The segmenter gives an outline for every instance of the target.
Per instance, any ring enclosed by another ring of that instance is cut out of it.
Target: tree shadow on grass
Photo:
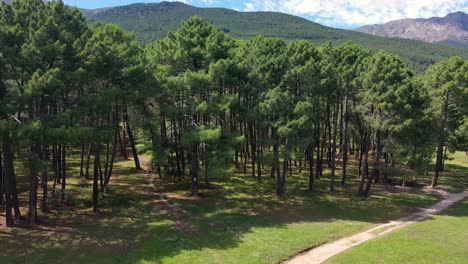
[[[457,203],[450,208],[441,213],[444,215],[455,217],[468,217],[468,198],[465,198],[465,199]],[[466,220],[468,223],[468,218]]]
[[[278,198],[272,192],[274,185],[274,179],[265,178],[263,183],[257,184],[255,179],[241,175],[220,179],[215,178],[210,186],[200,186],[205,198],[197,200],[186,199],[186,184],[165,184],[165,195],[156,194],[139,172],[117,163],[116,172],[119,176],[115,176],[112,181],[112,190],[102,198],[102,212],[96,215],[89,210],[89,192],[73,192],[78,206],[68,208],[64,208],[47,218],[44,225],[29,229],[13,229],[4,234],[0,233],[0,258],[3,263],[55,263],[59,262],[74,263],[133,263],[146,260],[156,264],[184,253],[188,258],[185,262],[195,261],[188,256],[206,249],[221,250],[233,249],[244,243],[243,238],[248,234],[262,228],[280,230],[287,229],[290,224],[307,223],[330,223],[336,221],[347,221],[361,224],[385,222],[389,219],[396,219],[416,206],[430,203],[435,198],[416,192],[407,191],[403,195],[400,191],[391,188],[367,200],[354,196],[354,189],[339,189],[333,196],[326,190],[329,182],[326,178],[316,182],[316,189],[312,194],[304,189],[307,184],[306,177],[295,176],[293,181],[288,182],[288,191],[285,197]],[[321,242],[332,237],[335,231],[331,228]],[[77,187],[89,190],[90,186],[77,183]],[[216,263],[216,253],[211,253]]]
[[[462,192],[468,189],[468,167],[452,164],[445,164],[445,171],[441,175],[439,179],[439,185],[446,186],[449,192]]]

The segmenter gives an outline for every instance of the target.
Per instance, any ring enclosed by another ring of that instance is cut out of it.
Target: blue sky
[[[340,28],[351,28],[367,24],[374,24],[387,22],[393,20],[405,18],[426,18],[436,16],[444,16],[449,13],[457,11],[461,11],[468,13],[468,0],[281,0],[189,0],[181,0],[185,3],[200,7],[222,7],[234,9],[240,11],[277,11],[300,16],[324,25]],[[135,0],[64,0],[65,3],[82,8],[96,8],[125,5],[144,2],[148,3],[161,1]]]

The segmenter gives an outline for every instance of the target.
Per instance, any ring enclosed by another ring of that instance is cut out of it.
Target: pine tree
[[[437,158],[431,185],[434,189],[437,185],[439,176],[443,168],[443,151],[447,138],[447,134],[453,133],[453,128],[448,129],[448,123],[460,123],[463,116],[466,116],[466,103],[468,96],[468,88],[467,84],[468,76],[467,72],[468,62],[458,57],[453,57],[442,61],[430,67],[425,74],[424,83],[430,93],[434,110],[435,117],[439,120],[438,124],[439,130],[438,137]],[[456,112],[462,113],[460,115],[448,116],[452,109]]]

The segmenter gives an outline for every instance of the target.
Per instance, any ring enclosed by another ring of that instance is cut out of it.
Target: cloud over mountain
[[[404,18],[427,18],[435,16],[444,16],[449,13],[456,11],[468,12],[468,2],[465,0],[426,0],[422,1],[418,0],[286,0],[282,1],[268,0],[249,0],[244,3],[244,11],[277,11],[299,15],[308,17],[317,22],[332,26],[350,26],[381,23]]]

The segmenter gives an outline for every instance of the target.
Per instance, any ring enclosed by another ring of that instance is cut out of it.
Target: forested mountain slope
[[[232,36],[239,38],[251,38],[259,34],[271,37],[277,37],[288,40],[301,39],[309,40],[317,44],[321,44],[328,41],[338,44],[350,40],[360,45],[375,50],[382,49],[399,55],[407,61],[412,68],[421,71],[429,65],[441,59],[456,55],[468,59],[468,50],[459,49],[425,43],[413,40],[379,37],[357,32],[326,27],[302,18],[286,14],[274,12],[241,12],[220,8],[199,8],[177,2],[162,2],[150,4],[136,4],[114,8],[96,13],[85,13],[89,22],[101,21],[105,23],[113,23],[121,25],[125,29],[135,32],[138,40],[142,43],[146,43],[164,37],[168,31],[176,29],[182,21],[193,15],[198,15]]]

